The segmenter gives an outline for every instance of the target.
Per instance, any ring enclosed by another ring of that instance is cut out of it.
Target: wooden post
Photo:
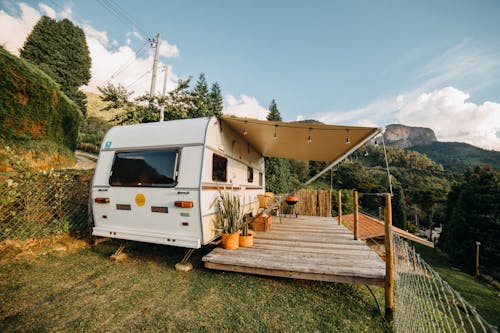
[[[387,321],[392,322],[394,319],[394,255],[392,229],[392,214],[391,197],[389,193],[385,193],[385,247],[386,265],[385,288],[385,317]]]
[[[480,242],[476,241],[476,253],[475,270],[475,274],[476,278],[479,277],[479,248],[481,244]]]
[[[338,225],[341,225],[342,213],[342,190],[338,190]]]
[[[354,239],[357,240],[358,238],[358,221],[359,217],[358,208],[358,193],[357,191],[353,191],[353,197],[354,221],[354,225],[353,229],[354,233]]]

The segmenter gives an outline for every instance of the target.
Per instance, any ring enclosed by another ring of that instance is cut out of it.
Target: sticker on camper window
[[[105,144],[105,148],[110,148],[112,144],[112,142],[110,141],[106,141]]]
[[[135,203],[139,206],[144,206],[144,205],[146,201],[145,196],[142,194],[140,193],[135,196]]]

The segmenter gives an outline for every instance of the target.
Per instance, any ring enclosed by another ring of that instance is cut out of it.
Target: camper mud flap
[[[189,248],[197,249],[201,247],[201,240],[197,238],[193,238],[180,235],[147,232],[135,230],[116,228],[112,228],[94,227],[92,233],[93,236],[105,237],[151,243],[168,245]]]

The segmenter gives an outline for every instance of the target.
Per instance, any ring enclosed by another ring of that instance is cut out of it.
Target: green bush
[[[14,56],[0,47],[0,98],[0,131],[6,140],[30,140],[44,139],[63,144],[72,150],[76,147],[79,126],[82,116],[78,108],[65,94],[61,92],[59,86],[52,79],[36,66]]]

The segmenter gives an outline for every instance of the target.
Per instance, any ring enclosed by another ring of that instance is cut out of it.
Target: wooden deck
[[[262,231],[256,232],[253,248],[240,248],[236,250],[225,250],[219,247],[203,257],[205,267],[212,269],[281,277],[345,283],[354,283],[376,285],[384,285],[385,269],[385,264],[376,253],[371,250],[363,241],[353,239],[353,235],[345,226],[339,226],[334,218],[300,216],[296,218],[283,218],[280,224],[278,218],[273,219],[272,229],[266,232]]]

